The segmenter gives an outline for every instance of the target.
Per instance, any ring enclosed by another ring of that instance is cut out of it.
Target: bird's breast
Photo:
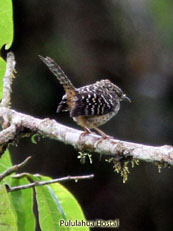
[[[117,105],[114,110],[114,111],[111,112],[103,115],[87,116],[81,116],[73,117],[73,119],[77,124],[81,126],[85,126],[91,129],[95,127],[98,127],[104,124],[109,121],[112,117],[116,115],[119,110],[120,106],[118,103]]]

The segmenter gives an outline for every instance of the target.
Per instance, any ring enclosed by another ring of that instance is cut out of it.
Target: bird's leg
[[[86,127],[83,127],[84,131],[81,135],[83,135],[91,133],[90,129]]]
[[[87,127],[86,122],[86,117],[84,116],[78,116],[73,118],[77,123],[79,125],[85,130],[83,131],[85,132],[81,133],[80,138],[86,135],[86,134],[90,134],[91,132],[89,128]]]
[[[98,128],[97,127],[93,127],[93,130],[94,128],[97,132],[97,133],[101,135],[101,137],[97,142],[96,146],[98,146],[103,140],[107,139],[111,139],[114,138],[110,136],[105,134],[105,133]],[[102,156],[103,155],[100,155],[100,160]]]
[[[82,132],[79,139],[80,139],[84,136],[91,133],[91,132],[87,127],[83,127],[84,131],[85,132]]]
[[[94,128],[97,132],[97,133],[101,135],[103,137],[100,139],[104,139],[113,138],[111,136],[107,135],[102,131],[98,128],[97,127],[93,127],[93,130]]]

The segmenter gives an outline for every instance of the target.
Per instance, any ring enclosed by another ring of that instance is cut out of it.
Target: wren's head
[[[114,95],[117,99],[118,100],[120,101],[125,100],[131,103],[131,102],[130,98],[125,95],[127,94],[124,94],[124,93],[117,85],[113,84],[110,80],[107,79],[99,81],[99,84],[103,86],[101,87],[107,89],[107,92],[108,90],[110,94],[111,92],[113,96]]]

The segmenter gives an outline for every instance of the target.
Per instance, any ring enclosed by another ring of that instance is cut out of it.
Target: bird
[[[65,91],[65,93],[62,98],[62,99],[57,108],[57,113],[65,111],[68,111],[70,116],[76,123],[84,129],[83,135],[91,133],[90,129],[94,129],[102,138],[110,137],[102,131],[98,127],[104,124],[117,114],[120,108],[120,102],[124,100],[131,102],[130,98],[126,96],[126,95],[117,85],[113,84],[110,80],[106,79],[95,82],[97,83],[87,85],[79,88],[75,88],[75,87],[67,76],[61,68],[52,58],[39,55],[39,57],[47,66],[51,72],[55,75],[57,79],[63,87]]]

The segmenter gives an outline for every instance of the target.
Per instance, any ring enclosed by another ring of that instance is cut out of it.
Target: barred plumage
[[[73,98],[75,94],[75,88],[69,79],[65,74],[63,70],[61,69],[59,65],[56,64],[54,60],[49,57],[47,57],[45,58],[39,55],[39,58],[47,65],[49,69],[56,77],[60,83],[61,84],[63,85],[65,91],[68,96],[69,100],[69,105],[70,103],[72,107],[73,101],[72,103],[73,99]]]
[[[65,94],[62,99],[57,109],[57,112],[64,111],[69,111],[71,116],[78,124],[84,128],[85,132],[89,132],[89,128],[93,128],[100,134],[103,136],[106,136],[98,127],[109,121],[112,117],[116,115],[120,108],[120,101],[125,100],[131,101],[123,92],[120,88],[107,79],[99,81],[93,84],[88,85],[80,88],[75,88],[71,82],[59,66],[55,62],[54,60],[48,57],[45,58],[41,56],[39,56],[44,63],[48,66],[51,71],[57,78],[64,88]]]
[[[119,94],[123,94],[121,90],[116,86],[112,84],[109,80],[104,80],[97,82],[94,84],[89,85],[76,89],[75,102],[75,106],[71,112],[72,117],[76,116],[85,115],[87,116],[102,115],[109,113],[115,110],[119,103],[117,99],[117,94],[115,90],[115,89],[121,93]]]
[[[73,85],[62,69],[61,70],[60,66],[55,63],[54,60],[49,57],[47,57],[45,58],[39,55],[40,59],[46,64],[52,73],[56,76],[59,81],[63,86],[66,90],[67,87],[69,89],[70,88],[74,89],[74,86]]]

